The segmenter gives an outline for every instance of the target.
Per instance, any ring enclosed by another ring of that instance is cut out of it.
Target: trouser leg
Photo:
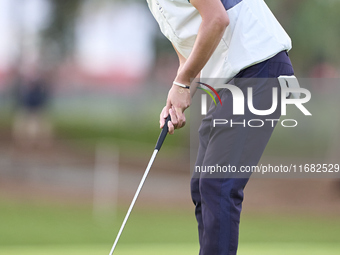
[[[204,227],[202,215],[201,197],[200,188],[200,173],[193,173],[193,175],[191,179],[191,194],[193,202],[195,206],[195,214],[198,225],[198,228],[199,242],[201,246],[202,242]],[[210,131],[206,128],[202,128],[202,126],[209,126],[211,121],[211,116],[206,118],[202,121],[202,122],[200,130],[199,143],[198,153],[196,163],[196,165],[202,165],[206,150],[209,140],[209,133]],[[205,134],[201,133],[203,132],[207,132]]]
[[[243,198],[243,190],[247,182],[250,175],[242,176],[245,178],[211,178],[208,173],[200,173],[199,178],[192,178],[192,197],[196,207],[196,216],[198,223],[200,243],[200,255],[231,255],[236,254],[238,242],[238,233],[241,209]],[[271,135],[274,128],[271,123],[267,123],[263,128],[252,128],[248,126],[238,125],[231,127],[218,127],[212,128],[211,120],[215,118],[222,119],[234,119],[235,122],[241,123],[245,118],[246,122],[250,119],[255,118],[252,113],[246,111],[245,115],[236,117],[232,115],[232,99],[231,95],[227,90],[220,94],[222,97],[223,107],[211,109],[211,113],[203,122],[199,130],[200,136],[200,146],[196,165],[200,166],[229,165],[234,166],[238,169],[242,166],[252,166],[257,164]],[[271,107],[272,89],[265,84],[253,84],[254,95],[253,102],[257,109],[268,109]],[[271,116],[256,116],[257,119],[272,118],[280,118],[280,106]],[[264,100],[269,97],[271,100]]]
[[[275,78],[281,75],[293,75],[294,72],[286,52],[281,52],[271,59],[246,69],[238,74],[238,78],[273,77],[270,81],[265,79],[255,80],[235,80],[235,85],[240,88],[245,96],[245,102],[247,102],[247,87],[253,87],[253,106],[259,110],[266,110],[272,107],[272,88],[278,88],[278,106],[275,112],[268,116],[255,116],[245,107],[245,116],[233,116],[233,98],[229,90],[223,90],[219,93],[222,99],[223,107],[219,104],[211,107],[199,130],[200,141],[199,150],[196,166],[231,165],[238,169],[242,166],[256,166],[267,144],[277,122],[268,122],[260,128],[238,126],[228,127],[223,126],[212,128],[211,119],[232,119],[236,122],[252,119],[259,119],[265,122],[268,119],[279,119],[281,113],[280,90],[279,83]],[[201,173],[193,176],[191,183],[192,197],[196,207],[196,216],[198,223],[200,246],[200,255],[235,255],[237,251],[239,224],[243,198],[243,190],[251,175],[244,175],[240,178],[211,178],[208,173]]]

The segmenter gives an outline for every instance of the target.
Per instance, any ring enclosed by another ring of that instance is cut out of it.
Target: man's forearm
[[[217,18],[219,17],[208,20],[203,20],[199,29],[195,44],[192,51],[190,55],[183,65],[180,69],[175,80],[182,83],[186,84],[190,84],[190,79],[196,77],[201,70],[205,65],[215,50],[219,43],[228,24],[228,19],[224,18]]]

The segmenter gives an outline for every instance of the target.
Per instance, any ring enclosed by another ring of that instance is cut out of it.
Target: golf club
[[[110,255],[112,255],[118,242],[126,223],[132,210],[141,190],[145,181],[156,156],[162,145],[168,132],[168,122],[171,118],[170,119],[170,115],[168,115],[163,128],[160,134],[154,151],[146,169],[139,185],[126,215],[118,233],[111,250],[109,254]]]

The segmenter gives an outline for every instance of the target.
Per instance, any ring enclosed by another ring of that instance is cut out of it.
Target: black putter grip
[[[158,139],[157,142],[155,149],[157,149],[159,151],[167,135],[168,131],[168,123],[171,119],[170,114],[169,114],[165,121],[165,123],[160,134]]]

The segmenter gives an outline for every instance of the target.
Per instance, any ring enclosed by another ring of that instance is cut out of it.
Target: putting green
[[[288,255],[321,255],[325,254],[330,255],[339,255],[340,244],[330,243],[331,244],[319,243],[270,243],[247,243],[245,244],[241,244],[238,255]],[[13,255],[64,255],[104,255],[109,254],[110,247],[102,245],[86,245],[82,246],[36,246],[14,247],[0,247],[0,254]],[[115,254],[120,255],[174,255],[198,255],[198,246],[194,244],[154,244],[124,245],[118,245]]]
[[[0,200],[0,255],[108,255],[126,211],[118,211],[116,218],[109,215],[102,217],[100,222],[94,219],[91,207],[81,207],[36,205]],[[336,217],[323,217],[300,215],[280,215],[268,214],[260,215],[248,214],[243,217],[240,228],[240,240],[239,255],[338,255],[340,250],[340,219]],[[181,211],[143,210],[136,208],[126,227],[114,255],[198,255],[196,223],[191,211]]]

